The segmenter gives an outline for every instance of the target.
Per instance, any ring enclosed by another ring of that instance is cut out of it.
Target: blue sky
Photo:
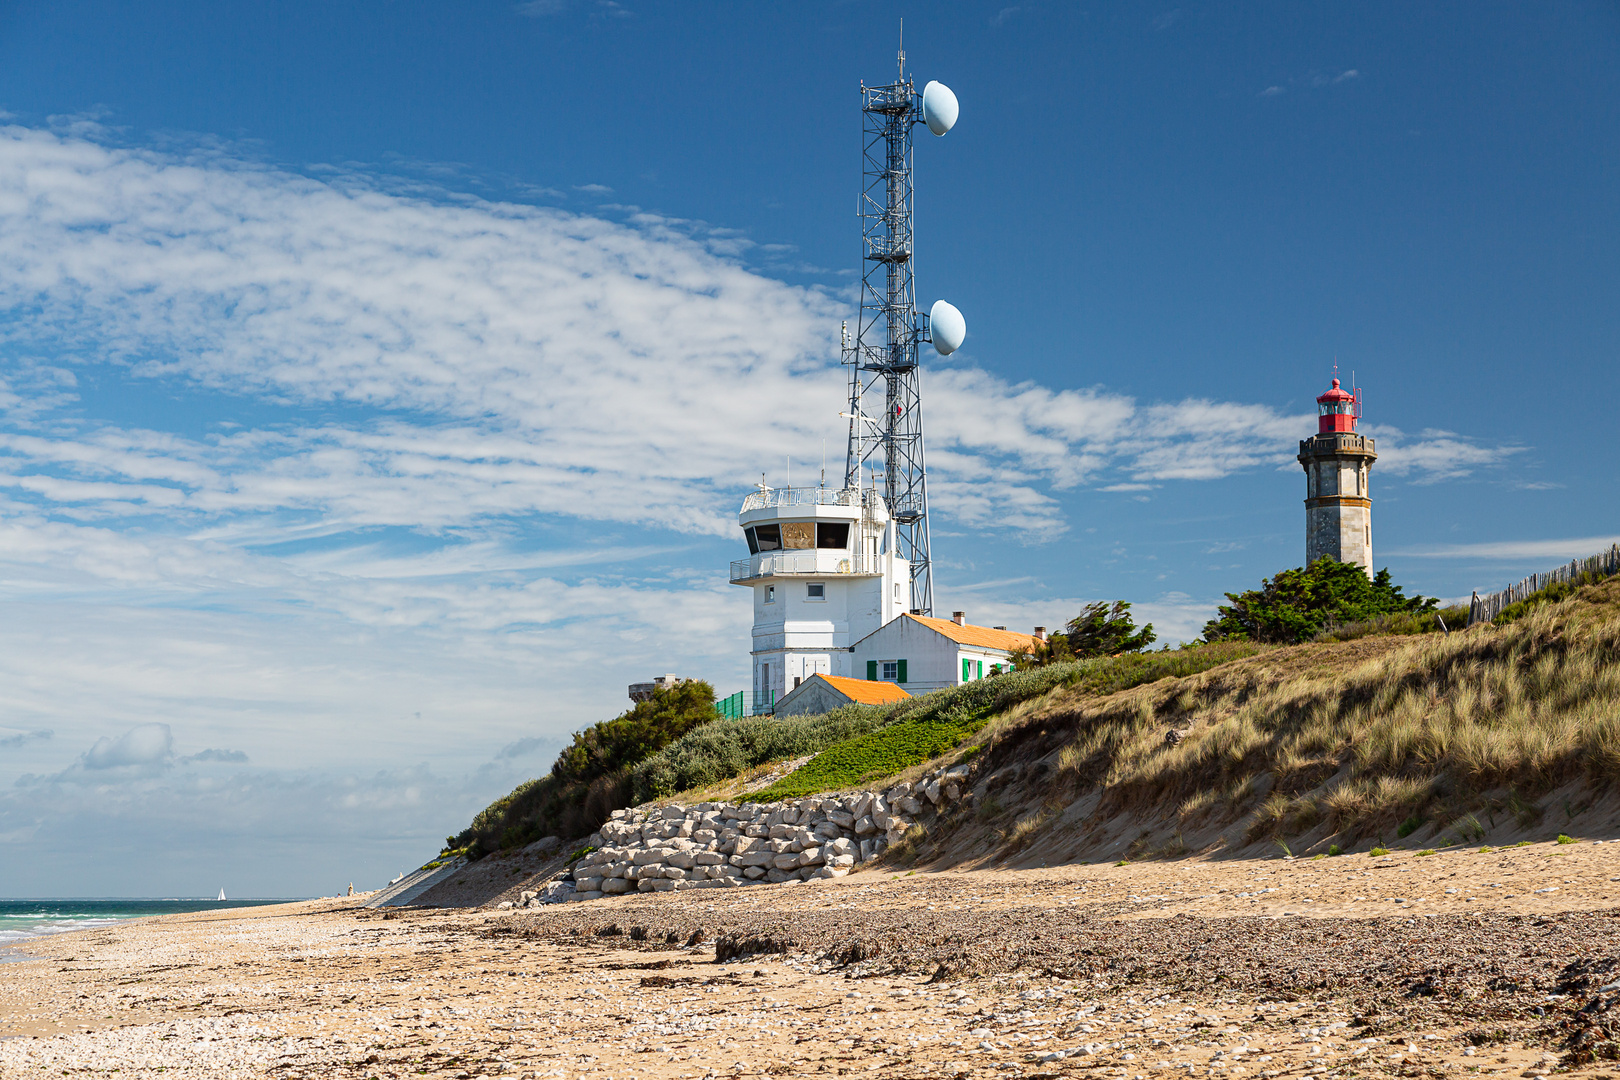
[[[759,474],[805,476],[842,446],[836,343],[858,260],[859,82],[890,79],[900,17],[913,73],[950,84],[963,104],[955,131],[918,142],[918,299],[949,298],[968,318],[967,345],[925,373],[938,605],[986,623],[1059,625],[1089,599],[1129,599],[1171,639],[1193,636],[1221,596],[1303,559],[1303,478],[1293,457],[1334,360],[1360,378],[1381,457],[1373,473],[1375,559],[1411,589],[1449,598],[1496,587],[1615,539],[1616,478],[1602,447],[1619,334],[1620,12],[1613,4],[925,4],[731,5],[551,0],[522,3],[69,3],[0,6],[0,836],[0,894],[305,894],[375,884],[427,856],[477,808],[547,766],[569,730],[621,711],[626,682],[673,670],[740,689],[747,673],[748,596],[725,583],[739,499]]]

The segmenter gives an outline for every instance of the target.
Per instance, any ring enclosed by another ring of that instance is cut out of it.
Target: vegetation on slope
[[[1055,774],[1041,784],[1042,809],[1019,823],[1026,834],[1063,816],[1067,808],[1093,795],[1087,819],[1097,824],[1131,810],[1169,831],[1244,821],[1243,840],[1304,838],[1317,845],[1431,830],[1434,845],[1473,840],[1487,824],[1515,820],[1528,828],[1543,811],[1535,800],[1571,780],[1604,785],[1620,779],[1620,580],[1542,605],[1509,624],[1413,640],[1307,645],[1273,652],[1198,675],[1096,700],[1060,693],[1019,727],[1002,730],[984,755],[987,770],[1012,762],[1040,761]]]
[[[1270,579],[1263,579],[1261,589],[1226,595],[1230,604],[1219,606],[1217,616],[1206,624],[1203,637],[1208,641],[1246,639],[1275,643],[1303,642],[1339,624],[1362,622],[1392,615],[1418,616],[1433,612],[1438,601],[1420,596],[1404,597],[1402,588],[1393,584],[1387,567],[1369,580],[1359,566],[1324,556],[1307,566],[1280,572]]]
[[[446,840],[446,851],[464,851],[473,860],[494,851],[519,847],[551,834],[570,839],[593,832],[616,809],[630,804],[631,770],[650,755],[715,718],[714,693],[709,683],[691,680],[672,689],[656,689],[650,700],[638,703],[618,717],[576,732],[570,745],[558,757],[549,775],[527,782],[479,813],[464,831]]]
[[[1063,686],[1083,695],[1106,694],[1165,678],[1187,676],[1260,651],[1251,643],[1231,643],[1047,665],[1038,669],[976,681],[925,695],[892,707],[888,724],[829,746],[808,763],[771,786],[749,796],[752,801],[771,801],[873,783],[945,753],[982,729],[993,718]]]
[[[1045,642],[1036,642],[1031,650],[1015,651],[1011,657],[1014,669],[1022,671],[1052,663],[1141,652],[1157,639],[1151,622],[1138,630],[1130,613],[1131,603],[1124,601],[1098,601],[1088,605],[1066,625],[1064,632],[1051,634]]]

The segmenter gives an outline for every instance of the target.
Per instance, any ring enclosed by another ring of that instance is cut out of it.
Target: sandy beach
[[[1620,845],[1581,843],[1303,860],[1208,860],[939,873],[867,870],[836,881],[603,899],[524,912],[471,909],[363,910],[347,899],[148,919],[29,943],[37,959],[0,966],[0,1078],[111,1074],[120,1077],[668,1077],[877,1074],[900,1077],[1442,1075],[1455,1072],[1537,1076],[1560,1070],[1606,1077],[1614,1070],[1609,985],[1620,978]]]

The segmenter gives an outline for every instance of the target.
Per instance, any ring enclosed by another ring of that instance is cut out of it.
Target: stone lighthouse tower
[[[1298,458],[1307,476],[1306,514],[1307,518],[1306,551],[1307,564],[1325,555],[1360,566],[1369,577],[1373,574],[1370,522],[1371,504],[1368,483],[1371,466],[1376,459],[1374,440],[1356,432],[1356,425],[1362,413],[1359,387],[1353,393],[1341,389],[1339,378],[1333,378],[1331,388],[1318,398],[1319,430],[1314,437],[1301,441]]]

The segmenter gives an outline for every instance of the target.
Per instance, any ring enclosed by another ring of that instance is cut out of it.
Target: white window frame
[[[894,682],[898,680],[899,674],[899,660],[886,660],[880,662],[881,680],[888,682]]]
[[[817,582],[807,583],[807,602],[825,602],[826,598],[825,591],[825,583]],[[816,590],[820,590],[820,595],[817,595]]]
[[[773,604],[775,601],[775,585],[768,585],[765,587],[764,604]]]

